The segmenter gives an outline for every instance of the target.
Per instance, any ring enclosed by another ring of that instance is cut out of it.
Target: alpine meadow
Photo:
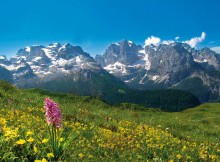
[[[24,0],[20,1],[6,0],[1,0],[0,11],[0,162],[220,162],[220,20],[220,0],[202,0],[198,1],[186,0],[64,0]]]
[[[182,112],[171,113],[167,112],[163,112],[159,109],[151,108],[146,108],[142,110],[135,110],[140,106],[132,104],[123,104],[116,106],[111,106],[93,97],[82,97],[73,95],[52,93],[37,89],[22,90],[2,81],[0,84],[1,103],[0,128],[1,133],[0,143],[1,151],[0,155],[1,161],[93,161],[125,161],[123,160],[132,161],[218,161],[220,156],[219,135],[219,113],[219,103],[209,103],[203,104],[195,108],[188,109]],[[57,147],[60,147],[60,154],[56,155],[50,143],[50,136],[43,106],[45,97],[50,97],[59,105],[62,116],[62,127],[58,128],[59,136],[56,137],[58,141]]]

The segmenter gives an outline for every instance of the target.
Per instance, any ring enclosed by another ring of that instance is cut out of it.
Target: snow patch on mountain
[[[121,44],[118,43],[114,43],[114,45],[119,46]]]
[[[5,56],[0,56],[0,60],[5,60],[6,59]]]
[[[154,80],[154,81],[158,79],[159,77],[159,75],[154,75],[153,77],[152,75],[152,80]]]
[[[113,63],[115,64],[110,64],[103,68],[106,70],[110,72],[111,73],[119,73],[119,72],[123,74],[126,74],[126,65],[123,64],[117,61],[118,62]]]
[[[93,58],[92,58],[86,53],[78,46],[73,46],[67,43],[62,45],[58,43],[53,43],[46,47],[42,46],[37,46],[37,45],[20,49],[16,55],[9,60],[11,61],[5,62],[7,61],[6,58],[1,55],[0,60],[5,60],[0,62],[0,65],[13,73],[14,80],[19,79],[24,79],[21,77],[32,77],[47,78],[45,77],[52,78],[57,77],[64,74],[69,74],[73,71],[80,71],[80,69],[99,70],[100,68]]]
[[[136,77],[129,79],[124,81],[125,83],[129,83],[136,79]]]
[[[204,63],[209,61],[205,59],[196,59],[195,57],[194,61],[198,63]]]
[[[56,58],[52,55],[52,51],[50,47],[48,45],[48,48],[42,48],[42,49],[45,53],[46,56],[51,60],[56,60]],[[53,47],[52,46],[52,48],[53,48]]]
[[[22,65],[18,66],[12,65],[14,64],[7,66],[3,64],[0,64],[0,65],[10,71],[14,71],[19,69],[20,68],[24,66]]]
[[[128,41],[128,45],[131,47],[133,44],[133,42],[132,41]]]
[[[28,52],[30,52],[30,50],[31,50],[29,46],[28,46],[24,49]]]
[[[145,50],[142,50],[138,51],[140,54],[142,54],[140,61],[141,60],[143,60],[145,64],[145,68],[146,70],[150,70],[151,64],[149,60],[149,54],[146,53]]]
[[[140,80],[139,84],[144,84],[145,83],[144,80],[144,78],[145,80],[148,75],[146,73],[143,78]]]

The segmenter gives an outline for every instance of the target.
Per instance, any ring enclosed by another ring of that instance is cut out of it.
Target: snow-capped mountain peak
[[[51,83],[59,78],[66,78],[67,75],[69,82],[74,82],[81,77],[81,80],[90,78],[94,75],[100,77],[105,76],[110,79],[113,75],[125,83],[131,88],[140,89],[169,88],[175,87],[180,85],[184,87],[183,83],[196,78],[202,86],[199,87],[206,87],[208,96],[220,96],[220,87],[218,86],[220,83],[218,71],[220,73],[220,55],[216,53],[208,48],[198,50],[191,48],[188,44],[175,42],[174,43],[154,45],[140,46],[131,41],[125,40],[119,41],[121,42],[111,44],[106,50],[104,54],[95,56],[95,60],[79,46],[75,46],[68,43],[64,44],[56,43],[49,44],[48,46],[37,45],[33,46],[28,46],[18,51],[16,55],[9,60],[4,56],[0,56],[0,71],[5,71],[0,78],[3,76],[8,76],[8,80],[21,87],[29,87],[25,84],[33,85],[50,82]],[[208,75],[211,70],[212,74]],[[93,80],[97,82],[97,78]],[[211,85],[213,86],[207,89]]]
[[[163,88],[169,88],[175,86],[179,84],[184,80],[188,78],[193,78],[200,73],[206,74],[206,71],[220,71],[220,55],[216,53],[208,48],[197,50],[185,43],[173,42],[163,44],[153,45],[153,44],[142,47],[132,42],[125,40],[123,40],[120,42],[112,44],[108,47],[103,55],[97,55],[95,59],[102,67],[110,73],[119,78],[123,81],[129,86],[133,88],[142,89],[151,89],[156,87]],[[220,95],[220,88],[215,87],[212,91]],[[214,81],[207,81],[207,75],[206,80],[203,78],[205,84]]]
[[[94,59],[90,57],[88,53],[84,52],[81,47],[72,45],[68,43],[62,45],[59,43],[51,43],[47,47],[43,46],[32,46],[23,48],[18,51],[16,55],[7,62],[7,59],[3,56],[0,57],[0,65],[13,73],[14,80],[18,80],[24,78],[26,75],[30,78],[35,77],[42,78],[61,75],[65,74],[69,74],[74,71],[82,69],[89,69],[93,70],[101,67],[96,63]]]

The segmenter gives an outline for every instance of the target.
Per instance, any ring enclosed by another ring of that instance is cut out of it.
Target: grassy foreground
[[[182,112],[170,113],[162,112],[158,109],[152,109],[136,110],[144,108],[136,105],[126,104],[116,107],[110,106],[102,102],[90,97],[80,97],[71,95],[59,94],[54,94],[44,91],[32,89],[33,90],[19,90],[4,82],[0,82],[0,161],[53,161],[53,156],[49,142],[49,135],[43,107],[43,101],[45,97],[49,97],[58,103],[63,116],[63,126],[60,141],[66,148],[59,160],[64,161],[220,161],[220,140],[219,136],[220,132],[220,103],[210,103],[204,104],[196,108],[189,109]]]

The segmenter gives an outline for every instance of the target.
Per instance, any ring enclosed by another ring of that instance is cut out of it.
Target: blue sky
[[[150,40],[153,38],[159,37],[161,41],[168,40],[173,40],[177,37],[179,37],[178,41],[190,41],[191,38],[197,37],[201,37],[196,44],[196,48],[201,48],[205,46],[210,47],[220,47],[220,0],[128,0],[1,0],[0,7],[0,55],[5,55],[8,57],[15,55],[18,50],[26,46],[35,45],[48,45],[49,43],[58,42],[64,43],[68,42],[74,45],[79,45],[93,56],[96,54],[102,54],[110,43],[119,41],[123,39],[131,40],[138,44],[144,45],[146,39]],[[205,35],[202,38],[202,31]]]

